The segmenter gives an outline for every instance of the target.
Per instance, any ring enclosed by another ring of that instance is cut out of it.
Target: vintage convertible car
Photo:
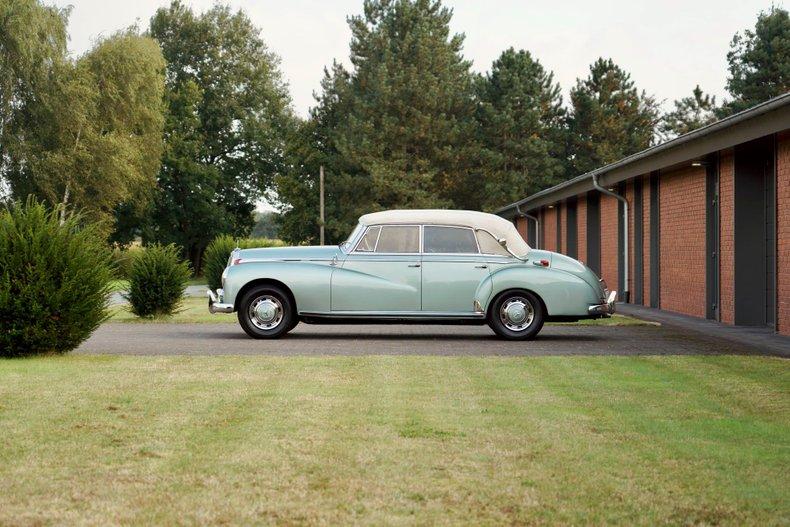
[[[307,246],[233,250],[222,276],[222,289],[208,292],[210,313],[237,313],[241,327],[253,338],[275,338],[283,335],[300,323],[451,323],[488,324],[500,337],[516,340],[533,338],[545,322],[607,317],[614,312],[615,295],[588,267],[568,256],[530,248],[509,221],[495,215],[469,211],[425,210],[394,210],[363,215],[347,240],[338,246]]]

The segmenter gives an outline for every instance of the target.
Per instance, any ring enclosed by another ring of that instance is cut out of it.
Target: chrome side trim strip
[[[485,313],[461,312],[415,312],[411,311],[403,312],[381,311],[382,312],[370,311],[363,312],[355,311],[310,312],[308,311],[301,311],[298,315],[303,316],[326,318],[355,318],[364,319],[368,318],[375,319],[473,319],[481,319],[485,318]]]

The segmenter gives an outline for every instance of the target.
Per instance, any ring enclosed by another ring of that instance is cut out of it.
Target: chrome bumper
[[[218,313],[231,313],[235,310],[233,304],[228,304],[222,303],[223,297],[223,290],[219,288],[215,294],[211,289],[207,290],[207,295],[209,299],[208,306],[209,312],[213,314]]]
[[[602,315],[607,316],[615,313],[615,300],[617,296],[617,291],[610,291],[607,296],[606,303],[589,306],[588,311],[589,315]]]

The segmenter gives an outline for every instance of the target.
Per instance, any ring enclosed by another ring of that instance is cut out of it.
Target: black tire
[[[509,340],[526,340],[533,339],[541,330],[545,320],[545,311],[542,303],[537,296],[527,291],[519,290],[512,290],[504,293],[495,299],[489,311],[488,318],[488,324],[495,333],[502,338]],[[523,313],[524,319],[518,319]]]
[[[239,304],[237,315],[240,325],[250,337],[258,339],[272,339],[281,337],[296,326],[297,319],[294,307],[289,296],[280,287],[265,285],[260,285],[245,293]]]

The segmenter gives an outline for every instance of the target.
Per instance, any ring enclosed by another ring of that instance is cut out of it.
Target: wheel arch
[[[531,294],[537,298],[541,305],[545,317],[549,316],[548,310],[545,302],[541,295],[534,291],[528,288],[521,288],[517,287],[515,288],[509,288],[501,291],[494,295],[488,305],[486,313],[486,318],[489,319],[492,315],[492,311],[498,300],[505,295],[514,292],[525,292]]]
[[[298,310],[294,294],[290,288],[284,283],[278,280],[271,278],[259,278],[250,281],[243,285],[236,295],[234,303],[234,311],[238,311],[240,302],[249,291],[255,287],[268,285],[280,288],[288,297],[294,311],[294,316],[297,316]]]

